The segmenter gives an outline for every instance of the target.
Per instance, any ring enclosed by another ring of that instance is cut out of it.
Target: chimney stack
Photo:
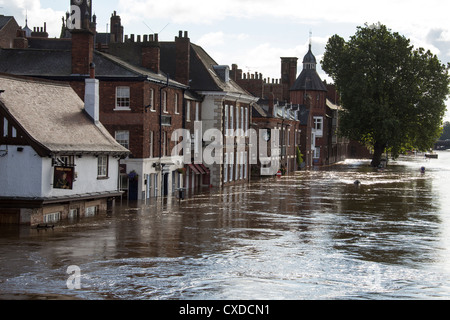
[[[150,70],[155,73],[160,73],[160,46],[158,38],[158,34],[153,35],[155,36],[151,35],[150,34],[149,41],[147,41],[148,37],[144,37],[144,41],[141,45],[142,55],[142,66]]]
[[[99,123],[99,80],[95,79],[95,64],[91,63],[90,68],[90,78],[85,79],[85,96],[84,100],[85,104],[85,110],[92,119],[95,124]]]
[[[15,49],[27,49],[28,47],[28,40],[26,37],[26,33],[20,29],[18,29],[16,34],[16,38],[14,38],[13,45]]]
[[[284,84],[283,93],[283,99],[288,100],[289,100],[290,97],[289,90],[293,85],[295,83],[297,76],[297,68],[298,58],[294,57],[282,57],[281,60],[281,78],[280,82],[283,86]]]
[[[90,75],[90,67],[93,62],[94,50],[94,34],[90,30],[86,29],[75,29],[71,31],[72,37],[72,75]]]
[[[179,31],[179,36],[175,37],[176,49],[176,55],[175,68],[176,66],[175,75],[175,79],[176,81],[189,86],[190,74],[190,40],[188,36],[188,32],[186,30],[183,37],[183,31]]]
[[[275,98],[273,93],[270,93],[269,95],[268,108],[268,112],[271,117],[273,117],[275,116],[274,111],[274,102]]]
[[[123,37],[124,39],[124,28],[121,23],[121,17],[117,15],[118,14],[115,10],[111,17],[110,22],[110,32],[112,37],[111,42],[116,43],[122,43],[124,42]]]

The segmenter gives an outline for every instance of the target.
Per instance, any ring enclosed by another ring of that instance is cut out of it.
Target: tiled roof
[[[327,91],[327,89],[325,85],[320,78],[320,77],[315,69],[303,69],[303,70],[299,76],[290,90],[293,91],[305,90],[308,91]]]
[[[193,50],[197,59],[196,63],[191,66],[191,73],[192,81],[191,88],[195,90],[208,91],[221,91],[242,94],[251,96],[251,94],[249,93],[232,80],[224,81],[213,67],[218,65],[203,48],[194,44],[190,44]]]
[[[249,93],[232,80],[224,81],[219,75],[213,67],[219,64],[201,47],[192,43],[190,45],[190,73],[189,77],[190,81],[189,86],[191,90],[198,91],[220,91],[241,94],[251,96],[251,94]],[[161,69],[172,76],[175,76],[176,47],[175,42],[160,42],[161,54]]]
[[[71,51],[65,50],[31,49],[0,49],[0,73],[5,73],[23,76],[30,76],[46,78],[67,77],[72,77],[71,58]],[[135,78],[144,79],[161,83],[166,83],[167,79],[166,75],[154,73],[147,69],[132,65],[114,56],[96,51],[95,51],[93,61],[96,67],[96,77],[101,78],[110,78],[131,79]],[[174,86],[185,87],[181,84],[171,80],[170,84]]]
[[[11,16],[6,16],[0,15],[0,30],[12,19],[14,18]]]
[[[273,117],[273,116],[268,114],[259,104],[254,104],[252,110],[252,117],[255,118],[266,118]]]
[[[149,79],[161,83],[167,83],[167,75],[160,73],[158,74],[153,72],[148,69],[128,63],[117,57],[104,53],[96,51],[95,53],[94,62],[96,66],[96,75],[101,76],[108,73],[109,69],[109,75],[112,76],[121,72],[125,73],[129,73],[135,76],[147,77]],[[169,84],[173,86],[186,87],[182,84],[175,81],[169,79]],[[111,64],[115,65],[115,69],[118,71],[111,72]],[[106,66],[102,66],[101,63],[106,64]]]
[[[129,152],[115,141],[115,140],[101,124],[96,125],[84,111],[84,103],[69,85],[57,83],[32,80],[0,75],[0,89],[5,91],[0,95],[0,107],[4,107],[6,110],[29,136],[33,140],[52,153],[112,153],[123,154]]]

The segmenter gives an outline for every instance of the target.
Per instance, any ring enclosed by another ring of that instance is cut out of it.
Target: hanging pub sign
[[[54,168],[54,179],[53,188],[58,189],[72,189],[74,177],[74,167],[61,167],[57,166],[55,167]]]

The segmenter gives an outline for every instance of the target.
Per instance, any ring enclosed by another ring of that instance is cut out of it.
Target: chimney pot
[[[95,63],[92,62],[90,65],[90,77],[91,79],[95,79]]]
[[[85,80],[85,110],[92,119],[96,125],[99,121],[99,80],[90,78]]]

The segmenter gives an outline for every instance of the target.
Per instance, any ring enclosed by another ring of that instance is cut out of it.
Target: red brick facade
[[[88,75],[90,72],[90,66],[93,61],[94,47],[94,34],[89,30],[83,29],[78,30],[72,30],[72,74],[77,75]]]

